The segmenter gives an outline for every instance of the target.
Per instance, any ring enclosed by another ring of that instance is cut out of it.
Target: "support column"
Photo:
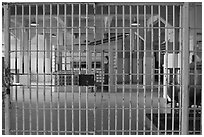
[[[189,78],[189,3],[184,3],[183,10],[183,46],[185,46],[181,49],[183,49],[183,53],[182,57],[183,61],[182,68],[182,107],[182,117],[181,122],[182,120],[181,127],[181,134],[186,135],[188,134],[189,126],[189,108],[188,110],[189,102],[189,94],[188,90]]]
[[[4,78],[7,78],[8,80],[8,82],[4,84],[6,84],[6,87],[2,90],[4,90],[5,94],[3,97],[5,105],[4,109],[5,121],[5,135],[9,135],[10,133],[10,84],[9,86],[10,78],[10,36],[9,27],[10,19],[9,8],[8,4],[2,6],[4,6],[4,37],[5,53],[5,61],[4,68],[5,66]],[[4,82],[6,82],[5,80]]]

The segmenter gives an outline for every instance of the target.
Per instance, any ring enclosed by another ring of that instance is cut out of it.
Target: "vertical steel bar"
[[[117,37],[118,33],[117,24],[118,26],[117,22],[117,18],[118,20],[117,15],[117,4],[115,7],[115,29],[116,27],[115,31],[115,35],[116,39],[115,44],[115,54],[116,52],[115,58],[116,56],[115,61],[116,65],[115,74],[115,86],[116,84],[115,89],[115,135],[117,135],[117,123],[118,125],[117,120],[117,112],[118,114],[117,108],[118,110],[117,103],[117,86],[118,82],[117,84],[118,71],[116,70],[118,70],[117,65],[118,67],[118,45],[117,47],[118,41]]]
[[[153,87],[154,82],[153,84],[154,80],[154,75],[155,77],[154,72],[153,70],[155,69],[151,69],[151,92],[150,90],[151,94],[151,98],[150,96],[151,100],[151,113],[150,111],[151,115],[151,119],[150,128],[151,132],[150,132],[152,136],[153,130],[152,132],[153,128],[153,91],[154,85]],[[154,28],[153,23],[153,8],[154,8],[151,4],[151,28],[152,26],[151,31],[151,56],[154,57],[153,48],[154,37],[152,36],[154,36],[154,32],[152,31],[154,31],[153,26]],[[151,68],[155,68],[153,64],[153,62],[151,59]],[[158,88],[160,88],[159,86]]]
[[[160,124],[160,88],[161,90],[160,86],[161,80],[160,82],[161,70],[161,66],[160,68],[161,64],[160,66],[161,62],[161,21],[160,16],[161,18],[161,13],[160,9],[161,9],[160,5],[158,5],[158,16],[159,14],[158,25],[159,28],[158,33],[159,33],[158,36],[158,44],[159,48],[158,46],[159,52],[159,56],[158,54],[159,62],[158,61],[159,66],[158,69],[159,67],[159,73],[158,77],[159,75],[158,85],[159,89],[158,87],[158,97],[157,95],[158,99],[158,128],[157,126],[158,131],[157,131],[159,134]]]
[[[53,121],[53,112],[52,114],[53,108],[53,101],[52,103],[53,99],[52,101],[53,95],[54,90],[53,92],[53,85],[54,87],[53,83],[54,79],[53,81],[53,52],[54,52],[56,51],[53,51],[52,40],[52,4],[48,5],[50,6],[50,18],[49,16],[50,22],[50,50],[51,60],[50,62],[51,66],[50,64],[51,78],[51,89],[50,98],[51,96],[50,103],[50,130],[52,136],[53,133],[52,131],[53,127],[53,123],[52,125]],[[55,76],[54,77],[55,79]]]
[[[26,37],[25,41],[26,45],[26,57],[25,61],[26,71],[27,87],[30,88],[31,87],[30,80],[30,75],[31,77],[30,70],[30,31],[31,25],[30,27],[31,21],[31,14],[30,16],[31,12],[30,13],[31,9],[30,5],[26,5],[27,8],[29,8],[25,10],[28,12],[28,20],[25,25],[27,26],[25,26],[26,28],[25,27],[26,33]],[[30,90],[31,91],[29,88],[29,92],[30,97],[31,99],[31,94]],[[30,116],[29,114],[29,118],[31,118]],[[30,114],[30,109],[29,112]]]
[[[89,63],[90,59],[89,61],[89,56],[90,50],[89,52],[88,37],[88,4],[86,4],[86,16],[85,14],[86,18],[86,74],[90,73],[89,72],[89,68],[90,70],[89,66],[90,68]],[[86,134],[88,134],[88,123],[89,125],[88,120],[88,87],[86,87]]]
[[[10,13],[9,6],[10,5],[6,4],[4,6],[4,37],[5,53],[5,70],[7,71],[11,70],[10,69],[10,33],[9,29],[10,25]],[[5,135],[9,135],[10,133],[10,108],[9,110],[10,102],[10,88],[8,85],[6,88],[6,93],[4,97],[5,109]],[[10,82],[10,75],[8,71],[7,74],[6,75],[8,76],[9,80],[8,82]]]
[[[167,52],[167,47],[166,49],[167,46],[166,45],[168,44],[167,40],[168,42],[168,28],[166,27],[170,27],[168,25],[168,3],[165,7],[165,21],[166,19],[165,23],[165,49],[164,56],[164,60],[163,67],[164,65],[163,70],[163,82],[162,80],[163,84],[163,89],[162,87],[163,92],[162,95],[163,93],[163,98],[167,100],[168,102],[167,93],[167,83],[166,78],[167,80],[166,75],[166,71],[167,73],[166,66],[167,62],[166,64],[167,59],[166,56],[168,55]],[[166,57],[166,61],[165,59]]]
[[[182,123],[181,134],[187,135],[188,134],[189,122],[189,112],[188,108],[189,102],[188,88],[189,74],[189,3],[184,3],[183,8],[183,25],[183,47],[184,45],[182,52],[183,52],[182,58],[183,62],[182,67],[183,65],[182,74]]]
[[[28,24],[29,22],[28,27],[29,27],[28,30],[28,43],[27,52],[29,53],[27,53],[29,57],[27,58],[29,58],[29,62],[25,62],[29,64],[28,67],[30,68],[28,68],[29,70],[27,74],[28,76],[29,74],[29,88],[30,86],[29,91],[30,96],[29,103],[29,131],[31,136],[32,132],[32,115],[31,110],[32,104],[31,106],[32,100],[31,85],[31,25],[30,27],[31,21],[31,5],[29,5],[29,12],[28,10],[29,14],[29,19]],[[26,61],[28,61],[27,59]]]
[[[72,64],[71,72],[72,76],[71,74],[71,79],[72,93],[72,136],[74,133],[74,67]],[[71,28],[72,28],[71,31],[71,35],[72,33],[71,38],[71,60],[73,64],[74,61],[74,44],[73,46],[74,40],[73,41],[74,32],[74,28],[73,30],[74,26],[74,6],[72,3],[71,21],[71,25],[72,23]]]
[[[59,4],[56,5],[57,9],[57,49],[56,51],[58,56],[58,60],[57,65],[58,63],[57,70],[57,71],[61,71],[61,58],[60,60],[61,53],[61,49],[60,40],[62,39],[58,39],[61,37],[59,35],[61,34],[59,30],[59,26],[60,28],[59,23]],[[59,136],[60,130],[60,94],[59,92],[60,88],[59,86],[61,85],[59,82],[57,93],[58,97],[57,98],[57,132]],[[60,79],[60,75],[56,75],[59,77]]]
[[[107,64],[109,65],[108,68],[109,71],[105,73],[109,73],[105,75],[108,75],[109,76],[108,79],[108,98],[109,96],[108,103],[108,135],[110,135],[110,123],[111,125],[110,120],[110,114],[111,116],[110,111],[110,92],[111,86],[114,86],[109,84],[113,81],[110,81],[110,76],[111,78],[113,74],[110,74],[110,72],[112,68],[111,69],[112,65],[111,63],[112,57],[111,53],[112,54],[113,54],[112,52],[112,48],[110,44],[110,36],[111,38],[110,33],[110,23],[108,20],[107,24],[108,22],[108,48],[109,56],[109,60],[106,61],[110,62]],[[108,18],[110,18],[110,5],[108,5]]]
[[[147,46],[146,44],[147,40],[147,36],[146,21],[146,5],[144,5],[144,56],[143,60],[144,58],[143,63],[144,63],[143,67],[144,65],[143,74],[143,82],[144,88],[143,101],[144,105],[143,110],[143,134],[145,135],[146,126],[145,122],[146,124],[146,89],[147,91],[146,85],[147,87],[146,83],[147,85],[146,78],[146,73],[145,73],[147,65],[146,58],[147,60],[146,56],[147,58]]]
[[[25,88],[24,85],[22,91],[23,89],[23,96],[22,94],[23,98],[22,109],[22,118],[23,120],[22,125],[23,123],[22,127],[23,131],[22,129],[23,133],[24,136],[25,134]]]
[[[25,55],[24,50],[24,33],[25,29],[24,26],[25,28],[24,23],[24,5],[22,5],[22,18],[21,19],[22,23],[21,36],[21,40],[22,44],[21,42],[22,46],[22,53],[23,51],[22,56],[22,73],[24,73],[24,53]]]
[[[181,134],[181,120],[182,114],[181,110],[182,112],[181,104],[182,88],[181,83],[182,79],[181,75],[182,65],[180,65],[179,81],[179,92],[180,90],[179,95],[179,132],[180,130],[179,134]],[[181,54],[182,52],[181,48],[182,50],[182,29],[183,31],[182,26],[182,7],[180,4],[179,9],[180,10],[179,17],[179,28],[180,26],[179,33],[179,51],[180,49],[179,53]],[[180,56],[179,60],[180,58],[180,64],[183,64],[182,56]]]
[[[37,79],[36,84],[36,89],[37,87],[36,96],[36,126],[37,134],[38,136],[39,126],[39,96],[38,91],[39,93],[38,86],[39,77],[38,74],[39,76],[38,71],[39,71],[38,68],[38,60],[39,62],[38,57],[38,51],[39,53],[38,48],[39,48],[38,45],[39,47],[38,42],[38,25],[36,25],[36,78],[37,76],[36,81]],[[38,24],[38,6],[36,3],[36,10],[35,8],[36,12],[36,24]]]
[[[173,64],[172,81],[173,90],[172,93],[173,91],[172,96],[172,104],[173,102],[172,109],[172,134],[174,134],[173,130],[174,132],[174,124],[175,110],[175,5],[173,5],[173,10],[172,8],[173,12],[172,14],[173,18],[173,62],[172,62]]]
[[[24,54],[25,56],[24,49],[25,49],[24,46],[24,37],[25,33],[24,35],[25,31],[24,16],[24,5],[22,5],[22,19],[21,17],[22,21],[22,36],[21,34],[22,38],[21,37],[23,51],[22,58],[22,74],[24,74]],[[22,127],[23,130],[23,136],[25,133],[25,101],[24,103],[25,99],[25,90],[23,85],[23,97],[22,108],[23,126],[22,124],[23,128]]]
[[[138,27],[137,26],[137,30],[136,33],[137,31],[136,41],[137,43],[136,42],[137,47],[136,45],[136,50],[137,58],[136,56],[137,62],[137,70],[136,68],[137,72],[136,70],[137,74],[137,89],[139,89],[140,76],[140,72],[139,68],[140,62],[139,63],[140,59],[139,61],[140,48],[139,43],[140,45],[139,40],[139,36],[140,32],[139,34],[140,31]],[[136,101],[137,99],[136,104],[137,102],[136,106],[137,110],[136,108],[136,132],[137,130],[136,134],[138,135],[139,125],[139,91],[137,91],[137,96]],[[137,5],[137,22],[139,25],[139,5]]]
[[[67,4],[64,4],[64,47],[65,55],[64,53],[65,57],[65,69],[66,73],[65,80],[65,96],[64,109],[65,121],[64,125],[65,123],[65,135],[67,135],[67,96],[68,98],[67,91],[67,85],[68,87],[67,83],[68,79],[67,78],[67,69],[68,71],[67,64],[67,50],[68,52],[67,45],[67,27],[66,29],[67,25]]]
[[[45,72],[46,74],[46,70],[45,66],[46,67],[45,63],[46,63],[45,59],[46,55],[45,52],[46,48],[45,44],[46,44],[45,42],[46,36],[45,32],[46,34],[45,29],[46,24],[45,17],[45,5],[44,3],[42,9],[43,7],[43,132],[44,136],[46,134],[45,129],[46,131],[46,119],[45,108],[46,110],[45,106],[46,94],[45,95],[46,90],[45,87],[46,89],[45,83],[46,85],[45,78],[46,80]]]
[[[79,76],[81,73],[81,51],[82,53],[81,46],[81,17],[80,19],[81,15],[81,4],[79,4]],[[81,88],[79,85],[79,124],[78,122],[79,126],[79,132],[81,135]]]
[[[17,80],[17,74],[18,76],[17,72],[18,74],[17,67],[18,69],[18,64],[17,53],[18,55],[17,50],[17,45],[18,47],[17,41],[18,43],[17,38],[17,5],[15,5],[15,33],[14,31],[15,37],[15,73],[14,77],[16,77],[16,80],[14,81],[16,84]],[[14,96],[15,94],[15,100],[14,98],[15,102],[15,106],[16,112],[15,110],[16,116],[15,114],[16,118],[15,116],[16,122],[15,120],[16,124],[16,134],[18,134],[18,110],[17,112],[18,107],[17,92],[18,86],[13,85],[16,86],[12,89],[14,90],[15,89],[15,91],[13,91]]]
[[[164,64],[167,64],[163,66],[167,67],[164,69],[166,70],[168,67],[168,28],[167,30],[168,24],[168,5],[166,5],[166,16],[165,29],[165,33],[166,31],[165,36],[165,47],[166,53],[165,51],[166,57],[165,61],[164,59]],[[167,133],[167,111],[168,107],[167,109],[167,102],[168,100],[165,95],[166,100],[165,107],[165,129],[164,127],[165,131],[165,136]],[[167,81],[166,77],[167,73],[166,74],[167,71],[164,71],[163,73],[163,77],[164,81]],[[163,87],[163,91],[164,93],[164,88],[168,87],[167,86],[167,83],[166,85],[167,82],[163,82],[164,86]]]
[[[97,87],[94,87],[94,113],[93,111],[94,115],[94,136],[96,133],[96,93]],[[94,34],[94,42],[96,39],[96,5],[94,2],[93,7],[93,14],[94,18],[93,16],[94,20],[93,32]],[[96,50],[96,42],[94,45],[94,63],[95,61],[94,67],[94,71],[95,79],[96,81],[96,71],[97,73],[96,68],[96,53],[97,55]]]
[[[101,77],[102,75],[101,87],[102,91],[101,89],[101,133],[103,136],[103,96],[104,86],[103,88],[104,84],[104,58],[103,60],[104,56],[103,58],[104,54],[103,48],[101,45],[101,58],[102,66]],[[101,38],[102,40],[104,37],[104,28],[103,28],[105,26],[101,26],[103,27],[101,28],[102,29]],[[103,6],[101,6],[101,16],[103,17]],[[101,23],[103,24],[104,18],[103,19],[102,17]],[[102,43],[103,45],[103,42]]]
[[[133,49],[132,36],[132,30],[131,26],[132,22],[132,7],[130,4],[129,9],[129,23],[130,29],[129,31],[130,35],[129,33],[130,39],[130,52],[129,50],[130,57],[129,55],[130,59],[130,65],[129,63],[130,71],[129,69],[130,73],[129,72],[130,76],[129,74],[130,86],[129,102],[129,135],[131,135],[132,125],[132,71],[133,73],[132,68],[133,61],[132,58],[132,49],[133,51],[132,47]]]
[[[122,92],[123,92],[122,97],[122,135],[124,135],[125,123],[125,28],[124,30],[125,26],[125,8],[123,4],[122,9],[122,22],[123,20],[122,25],[122,30],[123,34],[122,43],[122,54],[123,52],[122,56],[123,54],[122,63],[123,66],[122,71],[122,82],[123,80],[122,85],[123,85]]]

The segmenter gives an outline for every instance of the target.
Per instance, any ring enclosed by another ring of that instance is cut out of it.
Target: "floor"
[[[145,94],[143,89],[133,89],[131,94],[127,88],[122,92],[112,93],[91,92],[88,89],[87,92],[82,90],[79,95],[79,91],[69,92],[57,92],[48,87],[46,88],[22,88],[18,87],[16,90],[18,94],[12,91],[11,98],[11,134],[23,134],[23,129],[25,134],[65,134],[65,130],[70,135],[72,130],[74,134],[84,133],[93,134],[122,134],[122,130],[124,134],[136,134],[136,129],[139,130],[138,134],[160,134],[156,132],[158,125],[155,125],[154,118],[152,121],[148,114],[151,114],[151,112],[155,115],[162,113],[170,114],[169,104],[158,94],[158,89],[154,88],[152,92],[147,90]],[[116,89],[120,91],[123,89]],[[155,130],[152,132],[149,130]]]

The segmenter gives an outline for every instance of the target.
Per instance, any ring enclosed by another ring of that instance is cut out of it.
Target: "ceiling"
[[[88,33],[93,33],[91,29],[95,28],[96,33],[100,33],[104,31],[103,28],[106,27],[111,27],[111,31],[115,31],[114,27],[129,27],[136,28],[131,26],[131,23],[135,21],[142,27],[144,26],[144,20],[148,20],[151,16],[155,16],[159,14],[159,8],[160,10],[160,15],[164,20],[166,17],[166,5],[161,5],[160,7],[157,5],[145,5],[147,6],[141,5],[123,5],[125,6],[120,5],[114,6],[116,5],[110,5],[110,6],[99,3],[79,4],[70,4],[52,3],[54,4],[46,3],[42,4],[38,3],[21,4],[19,3],[12,5],[12,3],[10,7],[11,21],[11,27],[28,27],[32,29],[39,27],[38,28],[40,34],[44,32],[50,33],[50,28],[52,28],[52,33],[57,33],[57,28],[64,31],[66,27],[66,31],[71,31],[71,26],[77,29],[73,29],[74,33],[78,33],[78,27],[82,28],[81,29],[81,33],[86,33],[86,27],[89,26]],[[172,24],[173,10],[173,5],[168,5],[168,20],[170,24]],[[175,5],[175,13],[179,13],[180,9],[179,5]],[[38,26],[33,27],[29,25],[33,22],[37,22]],[[118,29],[119,33],[123,29]],[[45,30],[41,29],[45,27]],[[92,4],[96,4],[95,6]]]
[[[65,35],[66,34],[67,43],[71,42],[72,37],[74,37],[74,43],[79,43],[78,37],[81,32],[81,43],[85,43],[86,38],[91,42],[95,40],[99,40],[103,39],[106,34],[115,35],[116,33],[119,35],[125,33],[130,33],[130,29],[133,33],[138,32],[141,37],[144,37],[144,25],[148,26],[148,25],[152,26],[156,24],[159,18],[165,22],[165,6],[161,6],[160,9],[162,11],[160,14],[161,18],[158,15],[158,6],[154,4],[152,15],[150,6],[146,6],[145,15],[144,12],[144,5],[136,6],[128,6],[116,6],[118,7],[112,5],[109,9],[108,6],[102,6],[100,5],[96,6],[95,15],[93,5],[88,5],[88,10],[86,10],[86,5],[81,4],[81,10],[79,10],[79,5],[77,4],[73,5],[69,4],[59,4],[58,6],[55,4],[35,5],[25,5],[19,4],[19,5],[11,7],[11,16],[10,21],[11,33],[20,39],[20,34],[21,36],[23,28],[27,29],[31,35],[31,39],[37,35],[49,34],[55,34],[59,38],[63,36],[62,33]],[[172,17],[172,6],[168,6],[169,11],[168,14],[168,23],[170,27],[172,23],[171,19]],[[140,25],[134,26],[130,25],[135,21]],[[35,22],[39,25],[35,26],[31,26],[31,22]],[[175,10],[177,13],[179,7],[176,7]],[[137,29],[140,27],[142,29]]]

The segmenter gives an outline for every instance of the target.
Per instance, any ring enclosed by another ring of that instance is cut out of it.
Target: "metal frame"
[[[8,54],[10,50],[10,34],[8,30],[9,30],[10,24],[10,20],[9,22],[10,16],[9,11],[9,7],[6,3],[4,6],[4,37],[5,53],[5,63],[4,65],[5,69],[4,74],[5,74],[4,76],[6,81],[4,82],[6,83],[4,99],[5,107],[4,112],[5,110],[5,134],[10,134],[10,108],[9,110],[10,102],[10,72],[9,74],[10,70],[10,54]]]

